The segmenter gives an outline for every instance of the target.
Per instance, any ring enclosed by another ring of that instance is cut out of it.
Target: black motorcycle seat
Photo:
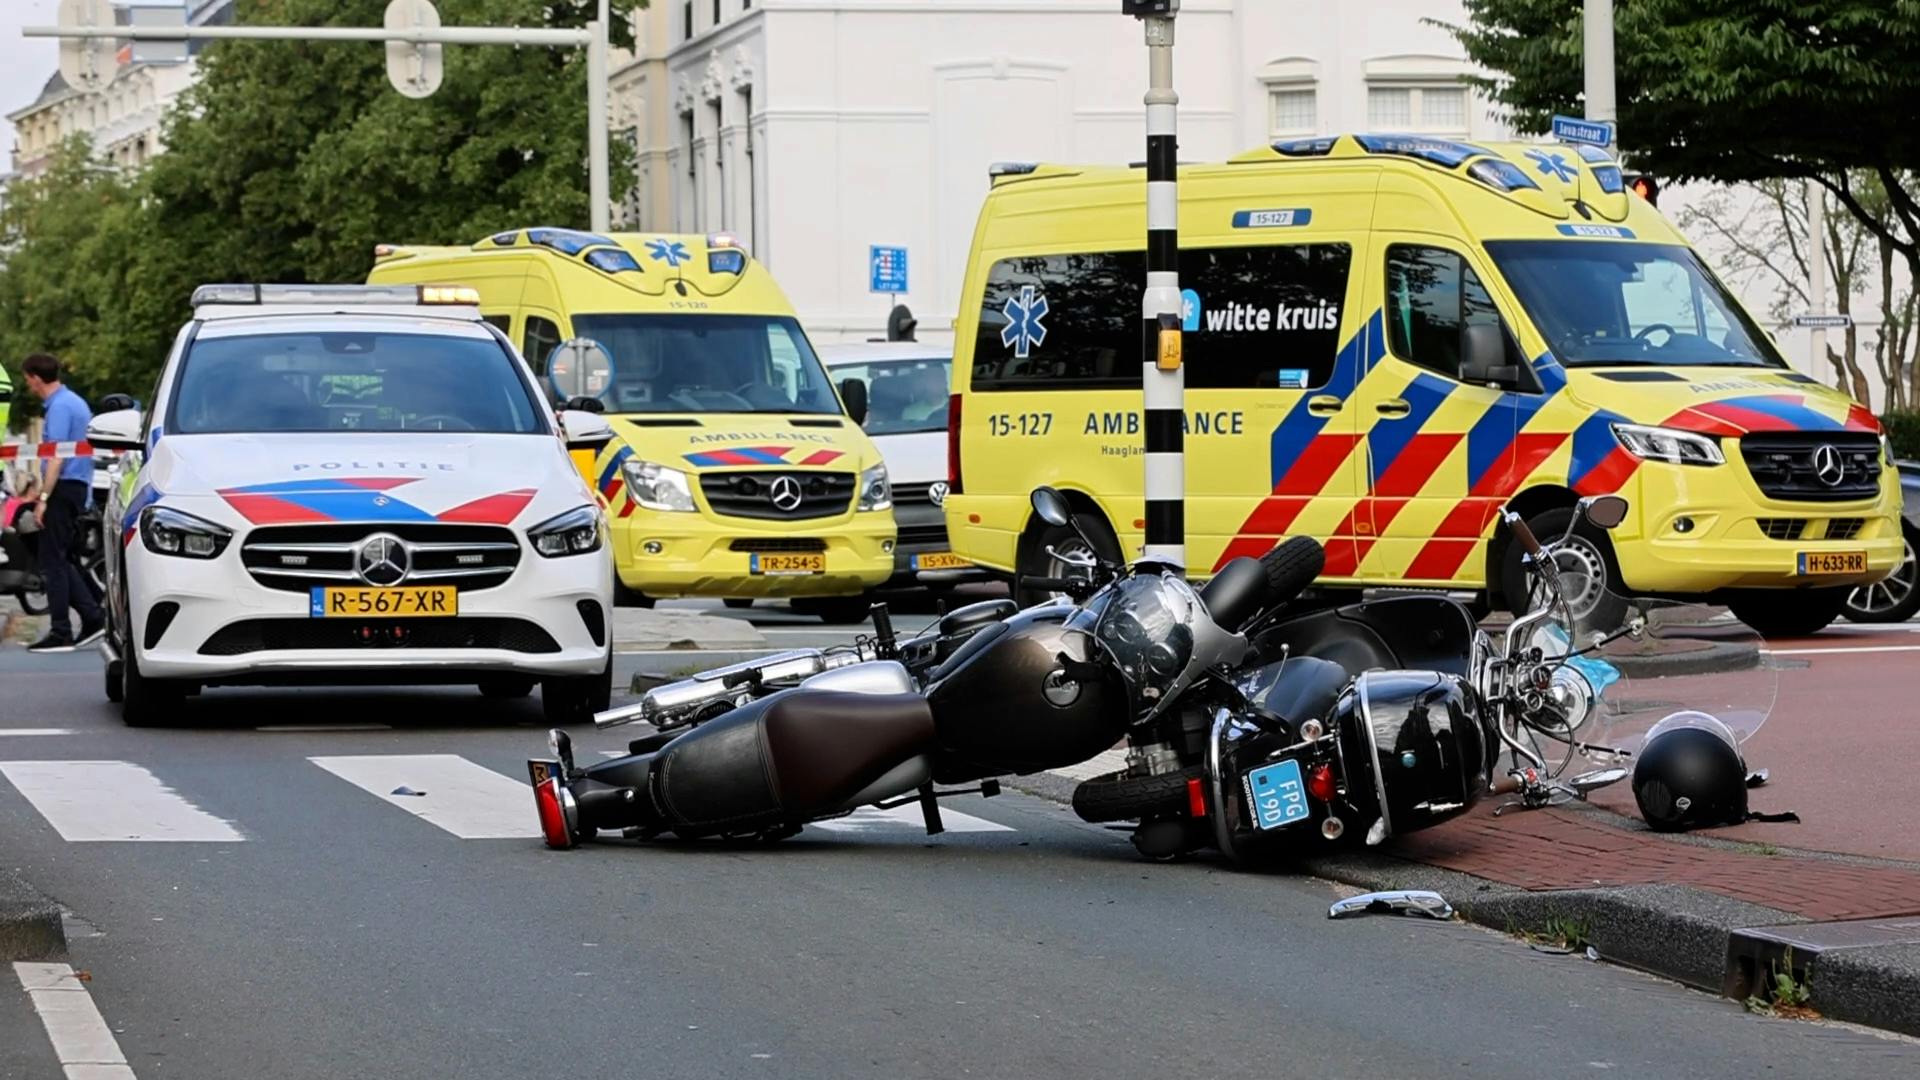
[[[739,708],[670,743],[659,755],[654,772],[659,803],[676,826],[733,828],[758,823],[801,820],[839,809],[848,799],[935,740],[932,710],[920,695],[877,695],[798,689],[776,694]]]
[[[1351,678],[1341,665],[1317,657],[1293,657],[1285,661],[1260,706],[1296,725],[1307,719],[1325,719]]]

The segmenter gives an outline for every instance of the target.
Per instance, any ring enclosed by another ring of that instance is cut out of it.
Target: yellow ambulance
[[[1408,136],[1346,135],[1276,143],[1223,163],[1183,167],[1179,183],[1188,559],[1196,577],[1301,533],[1327,545],[1324,586],[1462,589],[1511,605],[1522,580],[1519,552],[1495,517],[1511,501],[1541,536],[1565,532],[1578,495],[1615,491],[1630,499],[1632,516],[1610,535],[1579,525],[1563,560],[1582,590],[1574,606],[1589,617],[1623,593],[1713,598],[1767,634],[1811,633],[1833,620],[1852,586],[1884,578],[1901,561],[1900,486],[1877,422],[1868,409],[1790,369],[1764,331],[1603,150],[1556,144],[1477,144]],[[1115,556],[1136,552],[1143,538],[1141,372],[1146,187],[1137,168],[999,165],[978,223],[956,329],[947,516],[954,554],[999,571],[1059,577],[1077,540],[1033,518],[1026,493],[1044,483],[1069,491],[1094,542]]]
[[[564,342],[590,341],[602,347],[611,365],[594,376],[590,408],[606,413],[616,438],[582,468],[607,501],[622,603],[646,606],[664,597],[720,597],[739,607],[757,598],[782,597],[828,621],[857,621],[865,615],[864,591],[891,576],[896,534],[886,467],[861,428],[864,399],[842,400],[769,272],[730,235],[596,234],[554,227],[504,231],[466,247],[379,247],[370,283],[457,282],[480,290],[482,314],[514,342],[541,375]]]

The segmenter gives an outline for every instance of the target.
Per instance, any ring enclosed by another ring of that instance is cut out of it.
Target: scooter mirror
[[[1583,796],[1590,792],[1625,780],[1630,772],[1623,768],[1610,768],[1580,774],[1568,779],[1568,785]]]
[[[1071,509],[1063,496],[1057,490],[1043,486],[1033,490],[1030,497],[1034,512],[1047,524],[1057,527],[1070,527],[1072,523]]]
[[[1587,521],[1598,528],[1610,530],[1621,524],[1624,520],[1629,508],[1628,500],[1616,495],[1591,496],[1582,500],[1582,512]]]

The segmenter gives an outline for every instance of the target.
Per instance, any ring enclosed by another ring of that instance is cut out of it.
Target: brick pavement
[[[1550,890],[1648,884],[1686,885],[1819,921],[1920,914],[1920,872],[1895,865],[1877,866],[1808,857],[1785,851],[1774,854],[1731,850],[1678,841],[1641,829],[1624,828],[1594,812],[1580,809],[1513,810],[1496,819],[1491,812],[1497,801],[1488,799],[1468,815],[1426,831],[1400,838],[1387,850],[1390,854],[1530,890]]]

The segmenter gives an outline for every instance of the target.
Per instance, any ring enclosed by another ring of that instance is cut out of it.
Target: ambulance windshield
[[[611,356],[613,382],[603,396],[608,413],[760,413],[841,414],[842,406],[796,320],[787,317],[707,314],[608,314],[573,316],[574,334],[601,343]]]
[[[1765,335],[1737,305],[1691,250],[1684,246],[1607,240],[1572,239],[1535,241],[1491,241],[1485,245],[1557,359],[1567,366],[1644,365],[1673,366],[1786,366]]]

